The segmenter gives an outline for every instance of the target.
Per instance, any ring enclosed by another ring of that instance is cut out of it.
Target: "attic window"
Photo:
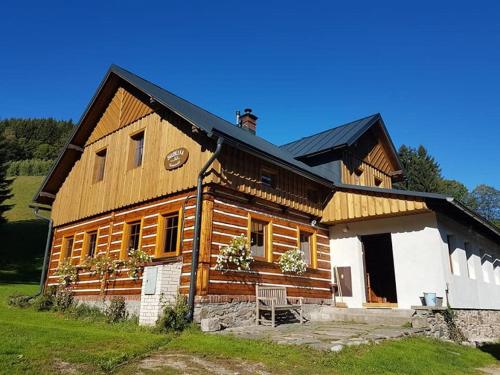
[[[383,183],[382,179],[378,178],[379,177],[374,177],[374,182],[375,186],[380,187],[382,187],[382,183]]]
[[[106,159],[107,151],[107,149],[102,149],[96,153],[95,163],[94,168],[94,182],[98,182],[103,180],[104,176]]]
[[[307,192],[307,199],[313,203],[319,203],[319,192],[315,189],[308,189]]]
[[[135,134],[131,135],[130,139],[131,139],[130,149],[129,156],[129,164],[130,168],[133,168],[141,166],[143,161],[144,143],[144,130]]]
[[[276,188],[276,179],[277,181],[276,175],[274,172],[267,169],[262,169],[261,172],[261,184],[264,186],[272,188]]]

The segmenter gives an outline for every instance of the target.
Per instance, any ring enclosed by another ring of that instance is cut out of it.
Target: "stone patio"
[[[231,328],[216,332],[213,334],[228,335],[233,335],[241,338],[267,340],[275,342],[279,344],[306,345],[319,350],[339,351],[346,346],[375,343],[388,339],[395,339],[419,333],[421,330],[401,326],[389,325],[337,322],[331,321],[329,322],[312,322],[301,325],[297,323],[280,325],[274,328],[262,325]]]

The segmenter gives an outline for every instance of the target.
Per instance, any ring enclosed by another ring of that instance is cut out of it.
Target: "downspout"
[[[32,207],[34,213],[36,217],[43,220],[48,221],[48,228],[46,244],[45,249],[44,258],[42,266],[42,270],[40,280],[39,291],[32,297],[36,297],[43,293],[44,285],[47,272],[49,254],[52,242],[52,237],[53,223],[52,219],[47,218],[43,216],[38,213],[40,207]]]
[[[207,170],[220,153],[222,148],[223,140],[220,136],[217,141],[217,145],[214,153],[200,171],[198,175],[196,199],[195,219],[192,255],[191,271],[191,275],[188,299],[188,307],[189,309],[187,317],[189,321],[193,321],[194,311],[194,302],[196,291],[197,269],[198,268],[200,240],[202,205],[202,197],[203,179]]]

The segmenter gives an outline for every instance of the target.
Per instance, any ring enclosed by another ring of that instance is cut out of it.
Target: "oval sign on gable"
[[[182,147],[174,150],[168,153],[165,159],[164,165],[167,170],[170,170],[178,168],[185,164],[188,159],[189,153],[187,149]]]

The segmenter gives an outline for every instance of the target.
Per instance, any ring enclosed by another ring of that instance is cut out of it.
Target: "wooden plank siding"
[[[327,228],[310,226],[307,218],[299,212],[284,213],[280,210],[258,206],[253,202],[248,202],[243,194],[218,187],[205,193],[203,212],[200,253],[197,286],[197,295],[215,295],[220,296],[239,295],[252,296],[255,292],[255,283],[266,285],[287,285],[289,295],[320,299],[330,299],[331,266],[328,233]],[[67,225],[57,227],[54,232],[47,281],[47,285],[57,285],[58,277],[54,274],[60,262],[64,239],[70,236],[74,236],[74,246],[72,254],[72,264],[79,265],[83,259],[82,255],[85,233],[98,230],[97,254],[108,254],[116,259],[120,259],[124,228],[127,222],[142,220],[141,247],[153,257],[153,261],[162,259],[155,258],[159,224],[159,215],[169,212],[178,212],[184,204],[184,230],[181,236],[180,258],[182,262],[180,289],[181,293],[188,293],[191,272],[192,248],[194,229],[195,201],[192,197],[194,190],[122,209]],[[216,258],[221,246],[228,244],[233,237],[247,231],[249,214],[268,218],[272,224],[272,262],[260,261],[254,262],[251,272],[229,272],[225,273],[215,270]],[[316,269],[309,269],[303,276],[283,275],[277,263],[280,256],[286,251],[297,247],[298,229],[315,232],[316,254]],[[126,270],[122,270],[111,279],[105,292],[107,296],[114,295],[136,296],[140,294],[142,278],[136,280],[128,276]],[[75,296],[98,296],[102,290],[98,276],[85,272],[80,272],[79,280],[74,286]]]
[[[223,150],[220,157],[222,172],[220,183],[231,188],[269,201],[284,206],[316,216],[321,216],[322,209],[321,203],[325,198],[328,192],[326,188],[297,174],[292,173],[282,168],[279,168],[259,158],[232,147],[226,146]],[[261,176],[262,170],[272,171],[276,178],[276,186],[272,188],[266,186],[261,183]],[[318,198],[317,202],[311,201],[309,192],[314,192]]]
[[[255,295],[255,284],[266,285],[282,285],[287,287],[288,296],[298,296],[321,299],[331,299],[330,285],[331,281],[330,249],[327,229],[323,227],[312,227],[307,220],[300,216],[295,216],[278,211],[264,208],[252,202],[245,202],[242,194],[235,192],[222,194],[219,189],[214,196],[211,232],[212,240],[207,263],[209,270],[207,278],[204,282],[206,291],[202,294],[215,295]],[[272,246],[271,250],[272,262],[256,260],[252,265],[251,271],[234,271],[222,272],[215,269],[217,256],[221,247],[227,245],[234,236],[247,233],[249,214],[267,220],[272,227]],[[317,260],[316,269],[309,268],[307,272],[300,276],[294,275],[284,275],[280,269],[278,263],[280,256],[285,252],[298,246],[297,240],[299,228],[316,233],[315,237],[317,252],[315,256]],[[182,273],[183,284],[188,280],[189,274]]]
[[[374,218],[411,214],[429,211],[428,207],[422,198],[412,197],[406,197],[399,195],[378,194],[374,192],[346,191],[337,191],[328,203],[323,211],[323,216],[321,222],[331,224]]]
[[[212,154],[209,140],[199,133],[194,134],[191,126],[176,117],[152,113],[85,147],[80,159],[76,162],[57,195],[52,208],[52,217],[56,226],[129,205],[189,189],[196,186],[197,175],[202,166]],[[141,167],[131,168],[127,162],[128,154],[131,150],[131,135],[141,130],[145,130],[143,159]],[[164,160],[167,152],[183,146],[189,151],[189,158],[183,167],[168,171],[164,167]],[[103,181],[94,182],[94,173],[96,153],[103,148],[107,149]],[[209,176],[206,181],[211,181]]]
[[[343,155],[341,166],[342,176],[342,183],[348,184],[386,188],[392,188],[392,180],[390,175],[385,173],[366,162],[360,159],[351,153],[345,152]],[[375,182],[376,177],[382,183],[378,186]],[[358,170],[362,172],[360,176],[355,175]]]
[[[74,246],[72,256],[72,263],[76,265],[81,264],[85,232],[98,230],[97,254],[108,254],[115,259],[119,260],[122,246],[124,227],[127,222],[136,221],[141,221],[141,248],[155,258],[157,243],[157,230],[159,223],[159,216],[168,212],[177,213],[184,205],[184,225],[185,229],[181,238],[180,256],[191,252],[193,234],[195,202],[193,198],[185,199],[193,195],[194,191],[190,191],[119,210],[90,219],[84,220],[68,225],[57,227],[54,232],[48,274],[47,285],[57,285],[58,278],[55,273],[59,263],[63,258],[61,254],[64,238],[74,235]],[[105,291],[106,295],[139,295],[142,283],[142,277],[136,280],[128,276],[127,270],[123,269],[112,278]],[[92,275],[88,272],[80,272],[78,281],[74,286],[74,291],[77,296],[88,295],[99,295],[101,286],[98,276]],[[190,272],[190,264],[184,264],[183,272]]]

